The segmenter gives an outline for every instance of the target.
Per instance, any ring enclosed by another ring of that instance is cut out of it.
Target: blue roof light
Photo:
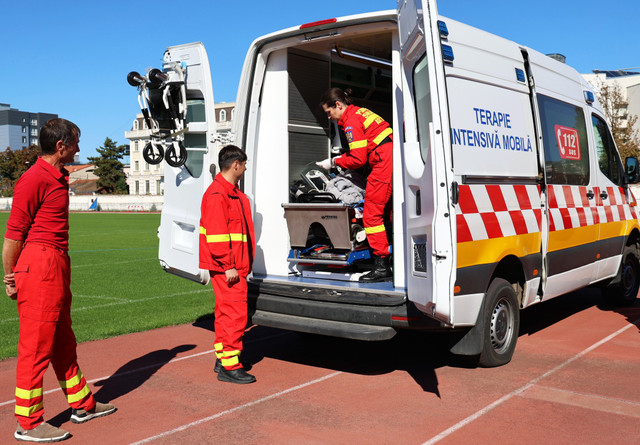
[[[442,53],[444,61],[453,62],[454,60],[454,56],[452,47],[448,45],[443,44],[441,45],[442,49]]]
[[[437,21],[439,32],[441,37],[444,38],[448,37],[449,34],[447,26],[445,22],[443,21],[439,20]]]
[[[593,104],[595,100],[595,98],[593,92],[585,90],[584,93],[585,100],[587,104]]]
[[[526,82],[526,79],[525,74],[523,70],[519,68],[517,68],[515,69],[517,81],[524,83]]]

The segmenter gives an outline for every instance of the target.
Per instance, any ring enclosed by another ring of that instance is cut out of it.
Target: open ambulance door
[[[184,143],[187,154],[186,163],[179,167],[172,167],[166,163],[164,168],[165,184],[164,200],[159,231],[159,258],[161,265],[167,272],[204,284],[209,281],[208,271],[199,269],[199,227],[201,199],[205,190],[211,183],[217,161],[217,145],[214,139],[216,128],[214,100],[209,61],[203,44],[198,42],[166,48],[163,61],[163,69],[168,70],[176,62],[186,69],[185,77],[187,110]]]
[[[423,312],[445,323],[452,323],[453,317],[452,309],[453,285],[455,278],[455,212],[451,204],[451,194],[456,192],[453,176],[450,145],[448,105],[445,84],[443,50],[445,31],[440,30],[435,0],[398,0],[398,18],[402,65],[402,86],[404,109],[404,129],[396,128],[396,139],[401,146],[406,226],[405,230],[406,280],[408,298]]]

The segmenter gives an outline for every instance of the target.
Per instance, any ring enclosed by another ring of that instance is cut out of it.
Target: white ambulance
[[[240,80],[233,127],[236,144],[247,151],[249,162],[242,187],[251,199],[256,232],[256,249],[249,298],[252,320],[260,325],[362,340],[388,340],[400,329],[449,330],[452,334],[452,353],[473,357],[482,366],[498,366],[511,360],[518,336],[520,309],[596,283],[616,302],[633,303],[639,288],[638,252],[640,235],[636,204],[627,184],[639,181],[637,159],[629,158],[623,166],[601,109],[589,86],[575,69],[534,50],[439,15],[434,0],[399,0],[397,9],[305,24],[261,37],[249,49]],[[160,262],[165,271],[205,284],[210,276],[198,267],[200,201],[216,170],[218,150],[210,66],[202,43],[167,48],[162,69],[131,77],[156,138],[144,151],[151,163],[165,158],[165,196],[160,229]],[[316,196],[301,201],[296,186],[305,183],[321,192],[326,177],[313,169],[314,163],[341,151],[340,137],[318,105],[322,93],[330,87],[351,88],[356,104],[372,110],[393,125],[393,207],[391,227],[393,280],[379,283],[360,284],[356,277],[367,268],[368,248],[353,207]]]

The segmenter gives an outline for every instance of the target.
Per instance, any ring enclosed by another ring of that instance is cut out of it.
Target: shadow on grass
[[[185,344],[169,349],[156,350],[128,362],[122,366],[111,376],[94,384],[95,387],[100,387],[100,389],[94,393],[95,400],[101,402],[109,402],[114,400],[131,392],[140,387],[160,369],[179,354],[194,349],[197,345],[189,344]],[[54,417],[49,421],[52,425],[59,426],[70,419],[71,409],[67,409]]]

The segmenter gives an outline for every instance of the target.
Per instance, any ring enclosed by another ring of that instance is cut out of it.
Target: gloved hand
[[[327,159],[317,162],[316,161],[316,165],[328,171],[329,170],[333,167],[335,166],[335,164],[332,158],[327,158]]]

